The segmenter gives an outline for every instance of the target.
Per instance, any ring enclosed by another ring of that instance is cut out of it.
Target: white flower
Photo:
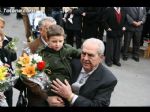
[[[32,56],[31,54],[31,60],[33,60],[37,63],[42,61],[42,57],[37,54],[33,54]]]

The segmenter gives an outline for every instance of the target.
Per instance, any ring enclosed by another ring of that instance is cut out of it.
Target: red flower
[[[39,62],[38,61],[37,66],[38,70],[42,71],[45,67],[45,62],[43,61]]]

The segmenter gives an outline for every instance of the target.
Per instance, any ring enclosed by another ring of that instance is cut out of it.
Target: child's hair
[[[64,36],[65,38],[65,33],[63,28],[59,25],[53,25],[49,27],[47,31],[47,36],[48,40],[51,36]]]

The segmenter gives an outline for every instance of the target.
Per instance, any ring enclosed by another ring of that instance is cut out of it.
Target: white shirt
[[[72,84],[72,89],[75,94],[72,100],[71,103],[72,105],[78,97],[78,95],[75,95],[80,93],[79,92],[79,91],[82,85],[83,86],[84,85],[91,74],[96,70],[98,66],[94,68],[91,72],[87,73],[85,72],[84,68],[82,68],[80,73],[76,82]]]
[[[119,6],[117,10],[117,7],[114,7],[114,9],[118,12],[116,13],[120,14],[120,8]]]
[[[5,41],[9,41],[6,37],[5,35],[4,38],[4,39],[0,41],[0,50],[2,46],[4,41],[7,40]]]
[[[40,38],[45,46],[45,47],[48,46],[48,45],[43,38],[43,37],[40,36]]]
[[[5,37],[7,36],[4,36],[4,40],[10,41]]]

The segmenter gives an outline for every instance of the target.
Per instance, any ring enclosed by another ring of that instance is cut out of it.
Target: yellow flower
[[[7,67],[3,66],[0,66],[0,80],[5,80],[6,78],[7,71]]]
[[[22,65],[23,66],[25,66],[29,64],[30,62],[30,57],[25,53],[23,53],[23,56],[19,57],[19,59],[18,63]]]
[[[28,66],[28,65],[22,68],[22,74],[23,74],[30,78],[31,77],[35,75],[36,74],[35,67],[34,65]]]

